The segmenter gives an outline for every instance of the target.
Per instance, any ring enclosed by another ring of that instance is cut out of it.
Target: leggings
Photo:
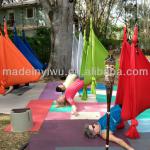
[[[77,79],[77,75],[75,74],[69,74],[66,79],[64,83],[62,84],[64,85],[66,89]]]
[[[74,82],[66,89],[65,94],[66,101],[71,105],[75,105],[74,98],[76,94],[79,90],[83,88],[84,84],[84,81],[79,79],[76,79],[75,82]]]

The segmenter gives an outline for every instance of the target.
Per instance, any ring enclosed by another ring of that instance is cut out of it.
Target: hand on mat
[[[64,107],[63,105],[58,104],[57,103],[55,107],[57,108]]]
[[[65,97],[66,96],[62,95],[56,100],[56,108],[63,107],[66,105]]]

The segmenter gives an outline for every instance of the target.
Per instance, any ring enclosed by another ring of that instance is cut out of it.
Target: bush
[[[122,42],[122,40],[106,39],[101,39],[102,44],[103,44],[108,51],[110,48],[111,45],[113,50],[114,49],[119,48],[120,49]]]
[[[39,29],[38,29],[35,36],[31,38],[27,37],[27,41],[28,41],[30,45],[33,49],[39,58],[43,63],[48,63],[50,55],[51,40],[50,39],[50,29],[45,28],[41,28]]]

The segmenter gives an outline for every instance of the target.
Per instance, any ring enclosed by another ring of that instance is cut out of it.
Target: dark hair
[[[58,86],[56,88],[57,93],[58,92],[64,92],[65,90]]]
[[[98,136],[94,133],[95,132],[89,129],[89,124],[86,124],[84,127],[84,135],[88,138],[96,138]]]

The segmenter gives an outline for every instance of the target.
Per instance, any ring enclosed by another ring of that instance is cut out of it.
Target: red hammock
[[[137,133],[136,127],[138,123],[134,118],[138,116],[140,113],[149,108],[150,108],[150,96],[149,92],[150,82],[150,64],[147,59],[143,54],[141,50],[137,47],[138,37],[138,28],[139,27],[135,26],[133,39],[132,40],[132,45],[130,46],[131,45],[127,42],[126,27],[124,30],[124,38],[122,46],[122,50],[120,60],[120,70],[122,70],[123,75],[120,75],[119,78],[118,89],[116,99],[116,104],[122,104],[122,118],[124,121],[129,120],[131,120],[131,126],[127,134],[126,135],[131,138],[138,138],[139,136],[138,131]],[[144,72],[143,76],[140,72],[141,72],[144,71]],[[133,74],[131,76],[131,73],[135,73]]]
[[[7,29],[6,22],[4,22],[4,26],[5,38],[2,34],[0,30],[0,94],[4,94],[5,92],[5,88],[11,86],[19,84],[21,84],[38,81],[41,75],[41,74],[36,71],[28,61],[14,45],[10,39],[9,38],[7,33]]]

